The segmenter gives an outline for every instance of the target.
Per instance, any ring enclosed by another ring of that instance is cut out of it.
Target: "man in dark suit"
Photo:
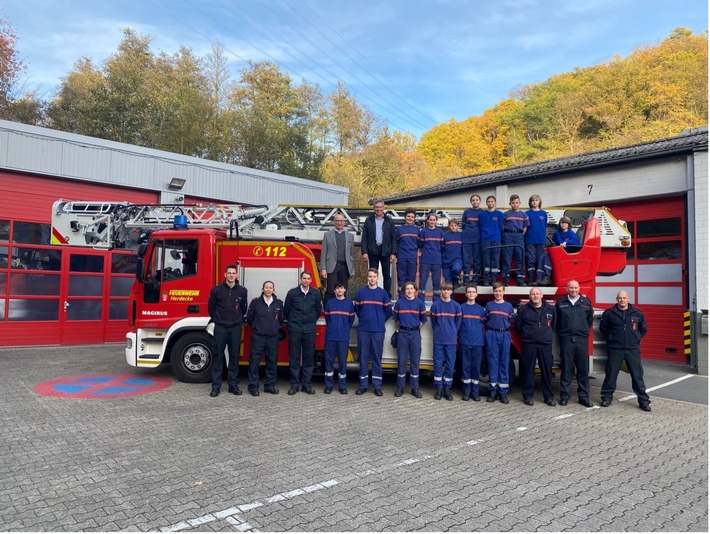
[[[326,281],[325,303],[334,296],[334,290],[337,284],[343,284],[347,291],[348,285],[348,280],[355,275],[354,237],[352,233],[345,230],[345,217],[341,213],[335,215],[333,220],[335,227],[326,233],[323,238],[320,263],[321,273],[321,278]]]
[[[373,204],[373,213],[368,216],[363,226],[361,242],[362,259],[368,263],[369,267],[377,269],[381,267],[383,282],[382,286],[390,297],[392,296],[391,289],[391,263],[395,263],[397,248],[394,220],[384,213],[385,205],[384,200],[376,199]]]

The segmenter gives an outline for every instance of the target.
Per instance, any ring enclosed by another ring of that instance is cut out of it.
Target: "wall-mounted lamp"
[[[181,191],[184,186],[186,182],[186,179],[178,178],[173,177],[170,181],[168,185],[168,189],[175,191]]]

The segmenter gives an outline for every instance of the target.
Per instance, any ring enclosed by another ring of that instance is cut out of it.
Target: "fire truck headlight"
[[[133,346],[133,341],[131,338],[127,338],[126,341],[126,350],[132,350]]]

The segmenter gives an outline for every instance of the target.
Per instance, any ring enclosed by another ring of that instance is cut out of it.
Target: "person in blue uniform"
[[[525,275],[524,259],[525,245],[525,235],[529,226],[529,219],[527,214],[520,209],[521,200],[517,194],[511,195],[509,202],[511,209],[506,211],[504,215],[502,242],[502,274],[504,287],[510,284],[511,271],[515,273],[518,286],[526,286],[524,279]],[[512,269],[512,262],[515,261],[515,270]]]
[[[575,231],[571,227],[571,219],[565,216],[562,216],[558,224],[558,228],[553,235],[552,240],[555,245],[565,248],[567,252],[571,253],[573,252],[577,252],[581,244]]]
[[[331,394],[334,383],[335,358],[338,360],[338,387],[340,394],[347,395],[347,358],[349,350],[350,331],[355,319],[355,310],[353,301],[346,297],[346,288],[343,283],[337,282],[334,288],[334,298],[329,299],[325,305],[326,332],[325,337],[325,375],[324,379],[325,385],[324,394]]]
[[[461,304],[462,316],[462,322],[459,331],[459,339],[462,362],[461,370],[463,386],[462,400],[467,401],[471,399],[475,401],[480,401],[479,388],[481,363],[482,359],[482,350],[485,343],[485,310],[480,304],[476,303],[477,293],[477,288],[473,283],[466,286],[466,302]]]
[[[259,366],[262,352],[265,356],[265,368],[264,391],[273,394],[278,394],[279,390],[275,387],[277,374],[277,353],[280,327],[284,320],[284,309],[283,302],[276,297],[274,293],[275,288],[272,281],[264,281],[262,288],[262,295],[252,300],[248,309],[246,322],[251,326],[250,349],[248,373],[249,383],[248,389],[252,396],[259,396]]]
[[[558,228],[553,235],[552,240],[554,245],[562,247],[569,253],[573,253],[579,251],[581,244],[577,235],[571,228],[571,219],[563,215],[558,222]],[[539,285],[548,286],[552,281],[551,277],[552,271],[551,260],[548,252],[546,250],[543,255],[542,264],[542,269],[544,276]]]
[[[419,247],[418,236],[419,238],[419,228],[415,225],[416,211],[413,207],[405,209],[405,224],[398,227],[395,231],[397,247],[396,257],[397,265],[397,280],[399,285],[403,287],[403,283],[407,281],[414,281],[416,278]],[[399,294],[399,298],[405,296],[401,288]]]
[[[499,269],[501,249],[501,240],[503,225],[503,213],[496,209],[496,197],[490,194],[486,200],[487,210],[481,211],[479,219],[481,251],[483,259],[483,285],[489,286],[495,282],[499,274]]]
[[[420,329],[427,321],[425,303],[416,296],[416,287],[413,281],[406,281],[401,288],[404,295],[395,302],[393,309],[393,318],[396,322],[398,330],[397,345],[397,358],[398,362],[397,381],[397,386],[394,396],[401,397],[404,392],[406,380],[406,368],[408,362],[410,369],[410,378],[411,394],[418,399],[422,397],[419,387],[419,365],[421,354],[421,334]]]
[[[553,357],[552,352],[553,334],[556,328],[556,313],[555,308],[543,299],[542,290],[538,287],[533,287],[529,293],[529,302],[519,307],[514,322],[520,337],[522,348],[520,363],[520,377],[522,389],[523,402],[531,407],[534,403],[534,378],[536,360],[539,367],[544,403],[551,407],[556,405],[552,388],[552,371]]]
[[[529,226],[525,236],[526,265],[527,269],[527,282],[530,286],[544,278],[542,263],[547,237],[547,220],[548,216],[546,211],[542,209],[542,201],[540,195],[532,194],[528,202],[530,209],[526,211],[529,220]]]
[[[442,254],[442,266],[444,281],[453,285],[463,281],[462,276],[463,263],[462,240],[462,235],[459,231],[459,221],[454,218],[449,221],[448,230],[444,235]]]
[[[479,194],[473,194],[470,198],[471,207],[463,211],[461,224],[462,228],[463,258],[464,274],[467,275],[467,282],[477,284],[480,282],[482,261],[481,253],[480,232],[479,222],[481,212],[480,205],[481,199]]]
[[[228,373],[228,380],[229,392],[238,395],[242,394],[238,385],[239,355],[241,343],[242,323],[247,311],[247,289],[237,283],[238,272],[236,265],[230,264],[225,269],[225,280],[211,290],[208,301],[208,312],[210,319],[214,324],[213,345],[212,385],[210,396],[215,397],[219,395],[222,382],[223,367],[225,356],[225,349],[228,349],[229,356]]]
[[[295,395],[300,389],[310,395],[316,394],[311,384],[314,365],[314,359],[316,324],[322,309],[322,301],[321,292],[310,286],[312,279],[312,273],[303,270],[300,277],[300,285],[288,291],[284,305],[284,313],[288,323],[289,347],[290,388],[287,395]]]
[[[372,362],[372,380],[375,396],[382,396],[382,370],[381,366],[385,332],[385,324],[392,314],[391,299],[385,290],[377,286],[378,278],[378,271],[375,267],[367,270],[367,284],[356,293],[354,301],[355,309],[358,318],[357,337],[360,369],[359,386],[355,395],[362,395],[367,392],[370,362]]]
[[[504,300],[505,290],[502,283],[496,281],[493,285],[494,300],[486,303],[486,321],[487,325],[486,340],[486,348],[490,382],[487,402],[494,402],[497,398],[504,404],[508,404],[509,378],[509,365],[511,336],[509,329],[513,321],[514,313],[513,305]]]
[[[449,401],[453,400],[451,392],[456,355],[457,336],[462,320],[462,312],[459,304],[451,299],[453,287],[450,283],[443,283],[441,290],[441,299],[434,302],[430,309],[430,313],[433,335],[434,384],[436,388],[435,399],[439,401],[442,397]]]
[[[580,284],[575,280],[570,280],[566,286],[567,294],[556,301],[555,307],[557,315],[557,333],[560,345],[560,405],[567,406],[571,393],[571,377],[576,373],[578,403],[589,408],[594,406],[589,397],[589,336],[593,321],[593,307],[589,299],[580,294]]]
[[[442,257],[441,253],[444,237],[443,231],[437,227],[437,215],[434,213],[428,213],[426,220],[426,227],[421,229],[419,233],[419,246],[421,250],[420,265],[420,295],[424,301],[427,283],[430,275],[432,279],[433,296],[432,300],[436,302],[440,297]]]
[[[610,406],[615,391],[618,374],[623,362],[626,362],[632,381],[632,388],[638,399],[639,407],[644,411],[651,412],[651,400],[647,393],[643,377],[643,370],[641,362],[640,344],[647,331],[647,326],[643,312],[629,302],[629,294],[625,291],[619,291],[616,298],[617,304],[606,310],[602,315],[600,325],[600,330],[607,342],[607,360],[605,368],[605,377],[601,390],[601,406],[606,407]]]

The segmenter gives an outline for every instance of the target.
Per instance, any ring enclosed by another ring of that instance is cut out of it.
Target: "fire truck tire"
[[[212,351],[212,336],[205,332],[192,332],[184,335],[175,343],[171,352],[171,366],[175,375],[180,381],[188,383],[207,383],[212,381],[211,371],[213,358]]]

